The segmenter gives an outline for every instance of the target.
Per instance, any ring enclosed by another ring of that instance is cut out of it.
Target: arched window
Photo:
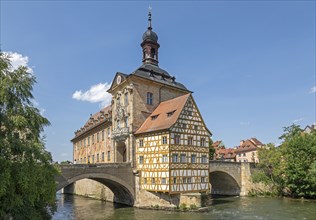
[[[155,48],[151,48],[151,58],[152,58],[156,59],[156,55]]]

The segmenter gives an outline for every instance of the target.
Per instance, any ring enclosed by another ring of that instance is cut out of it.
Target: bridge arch
[[[80,180],[85,179],[90,179],[99,182],[107,187],[113,192],[114,196],[114,202],[120,203],[128,205],[133,206],[135,199],[135,190],[132,171],[127,165],[111,167],[114,169],[109,169],[109,166],[91,167],[87,166],[74,165],[70,167],[67,166],[61,167],[61,175],[55,177],[57,184],[56,190],[58,191]]]
[[[211,194],[216,195],[240,195],[241,189],[240,183],[238,183],[239,181],[233,176],[227,172],[218,170],[219,171],[216,171],[210,172],[210,178],[211,190]]]

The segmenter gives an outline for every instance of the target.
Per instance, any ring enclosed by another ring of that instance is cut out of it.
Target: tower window
[[[154,48],[151,48],[151,58],[157,59],[156,58],[156,53]]]
[[[149,105],[153,105],[153,93],[147,92],[147,104]]]
[[[126,107],[128,104],[128,93],[125,93],[125,100],[124,103]]]

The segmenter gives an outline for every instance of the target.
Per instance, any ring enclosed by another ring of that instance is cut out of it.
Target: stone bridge
[[[135,199],[135,180],[132,168],[130,163],[108,163],[106,164],[89,164],[67,165],[60,165],[60,175],[56,176],[55,179],[57,183],[57,191],[58,191],[72,184],[77,181],[85,178],[94,180],[103,184],[109,188],[114,194],[114,201],[120,203],[129,205],[133,206]]]
[[[211,194],[224,195],[238,195],[243,196],[247,195],[252,185],[250,180],[251,174],[255,167],[254,163],[237,162],[219,161],[210,161],[210,166],[209,168],[210,176]]]

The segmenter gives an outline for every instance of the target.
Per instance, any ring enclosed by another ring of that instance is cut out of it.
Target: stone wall
[[[91,198],[99,199],[101,200],[113,202],[114,200],[114,195],[111,190],[104,185],[96,181],[88,179],[82,179],[64,188],[63,193],[72,194],[83,196]]]

